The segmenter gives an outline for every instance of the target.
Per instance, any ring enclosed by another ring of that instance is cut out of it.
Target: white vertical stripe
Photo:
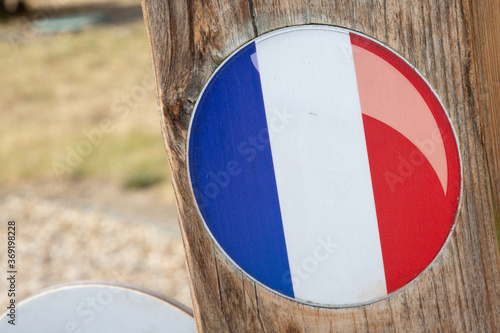
[[[350,304],[366,301],[386,294],[385,277],[369,165],[349,34],[330,30],[302,30],[298,32],[281,34],[257,43],[257,55],[265,106],[288,254],[296,298],[326,304]]]

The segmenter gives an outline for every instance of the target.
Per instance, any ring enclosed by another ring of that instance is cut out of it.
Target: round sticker
[[[52,333],[56,332],[105,333],[159,332],[191,333],[196,331],[192,310],[174,300],[161,295],[145,291],[129,285],[105,282],[97,282],[89,281],[57,286],[42,292],[18,304],[13,303],[0,318],[0,327],[7,328],[7,332],[23,332]]]
[[[331,27],[312,25],[282,29],[262,36],[244,45],[225,60],[208,81],[197,102],[189,131],[188,163],[190,180],[199,210],[209,232],[226,255],[249,276],[280,295],[302,302],[323,306],[349,306],[369,303],[383,298],[414,280],[438,255],[453,229],[461,196],[461,165],[457,140],[449,118],[438,97],[422,76],[400,56],[379,42],[349,30]]]

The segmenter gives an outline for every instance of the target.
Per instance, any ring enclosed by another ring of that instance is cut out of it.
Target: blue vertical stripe
[[[198,104],[191,129],[189,148],[189,164],[192,183],[197,201],[205,221],[219,244],[239,266],[256,279],[269,287],[294,298],[274,170],[259,72],[256,68],[256,44],[252,43],[242,49],[221,67],[205,90]]]

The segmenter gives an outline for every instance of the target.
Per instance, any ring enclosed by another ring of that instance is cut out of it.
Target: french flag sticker
[[[387,47],[369,38],[346,29],[309,25],[282,29],[259,37],[243,46],[225,60],[208,81],[196,104],[189,131],[187,164],[194,197],[207,229],[217,245],[245,274],[274,292],[297,301],[324,306],[349,306],[369,303],[383,298],[411,282],[430,265],[443,248],[453,229],[461,198],[461,164],[457,140],[449,118],[439,99],[426,81],[409,63]]]

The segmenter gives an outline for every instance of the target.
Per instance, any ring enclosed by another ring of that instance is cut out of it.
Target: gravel
[[[6,246],[7,234],[7,221],[16,220],[16,236],[17,302],[33,293],[54,285],[82,280],[106,280],[130,283],[147,288],[174,298],[191,307],[184,252],[181,239],[150,223],[142,223],[135,220],[89,207],[69,207],[57,201],[29,195],[10,194],[0,198],[0,266],[6,272],[7,260]],[[0,282],[0,304],[7,304],[7,281],[4,277]]]

